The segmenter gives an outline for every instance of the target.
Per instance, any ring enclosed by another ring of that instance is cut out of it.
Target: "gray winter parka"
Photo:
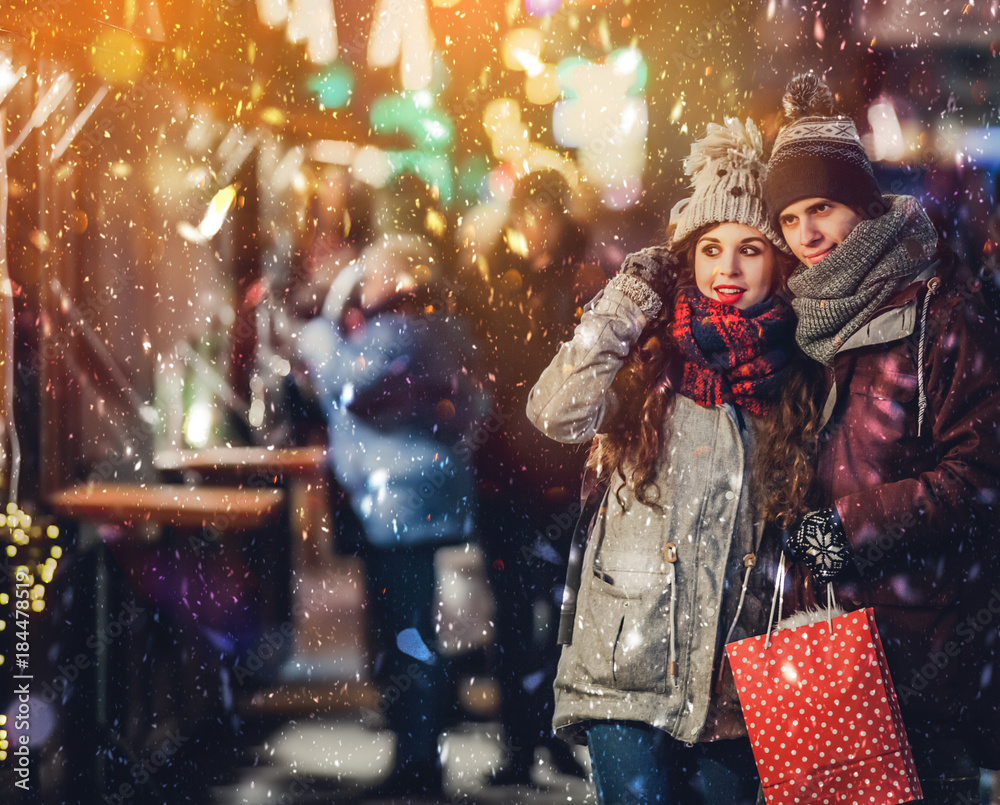
[[[563,647],[555,687],[554,729],[565,739],[586,742],[585,727],[589,720],[631,720],[654,725],[678,740],[691,742],[746,734],[728,665],[722,667],[724,686],[716,693],[727,633],[730,641],[764,632],[774,586],[773,566],[778,550],[774,544],[771,561],[762,561],[751,513],[748,471],[754,428],[753,420],[727,405],[705,408],[678,394],[669,409],[665,443],[655,480],[662,512],[636,500],[631,489],[614,479],[585,551],[572,643]],[[543,433],[560,442],[584,444],[611,425],[617,408],[611,384],[648,320],[631,298],[609,286],[587,309],[571,340],[563,344],[528,396],[528,416]],[[750,584],[737,621],[741,589],[747,578]]]

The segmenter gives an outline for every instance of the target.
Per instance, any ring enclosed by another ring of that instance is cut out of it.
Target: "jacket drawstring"
[[[774,593],[772,599],[765,642],[765,648],[769,648],[771,635],[773,627],[776,623],[781,621],[781,612],[783,601],[783,590],[785,570],[785,553],[781,550],[776,576]],[[774,617],[776,605],[778,610],[777,622]]]
[[[832,583],[827,583],[827,613],[828,627],[831,638],[832,638],[833,632],[832,621],[833,617],[832,613],[836,605],[836,601]]]
[[[664,558],[668,566],[668,583],[670,587],[670,600],[668,612],[670,637],[669,656],[669,667],[671,676],[678,676],[678,668],[677,627],[676,621],[677,599],[677,592],[675,564],[677,560],[677,552],[676,545],[671,542],[664,546]]]
[[[917,437],[921,437],[922,425],[927,404],[924,379],[924,358],[927,333],[927,320],[930,302],[931,298],[940,286],[940,280],[936,277],[931,277],[927,283],[927,290],[924,297],[921,316],[920,337],[918,344],[917,370],[918,388],[918,412]]]
[[[737,609],[734,617],[726,636],[725,644],[729,643],[740,616],[744,602],[751,572],[756,565],[756,556],[752,553],[748,553],[744,558],[743,563],[746,568],[742,587]]]
[[[731,640],[732,635],[739,620],[748,587],[749,580],[752,570],[756,565],[756,557],[754,553],[748,553],[744,558],[743,563],[746,568],[737,609],[728,631],[723,645],[727,645]],[[716,686],[716,693],[721,692],[722,679],[725,666],[725,657],[724,655],[720,663]]]

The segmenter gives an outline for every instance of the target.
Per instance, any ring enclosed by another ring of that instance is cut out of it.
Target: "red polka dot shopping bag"
[[[871,607],[801,625],[727,644],[726,648],[767,804],[776,805],[799,803],[851,803],[855,805],[891,805],[919,800],[923,795]]]

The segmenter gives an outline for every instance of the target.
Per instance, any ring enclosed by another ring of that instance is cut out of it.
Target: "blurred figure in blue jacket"
[[[439,653],[433,618],[435,595],[434,553],[439,546],[467,541],[472,536],[475,485],[470,452],[463,449],[465,436],[483,419],[489,406],[474,368],[471,334],[465,321],[453,313],[439,236],[444,234],[444,220],[422,182],[407,176],[383,191],[376,207],[376,241],[336,277],[320,315],[302,330],[300,347],[327,416],[331,467],[363,529],[374,675],[381,688],[389,726],[397,736],[396,768],[376,793],[380,795],[440,794],[442,782],[437,739],[446,725],[450,699],[445,660]]]

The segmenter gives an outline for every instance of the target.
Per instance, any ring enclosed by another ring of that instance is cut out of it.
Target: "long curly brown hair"
[[[620,405],[611,428],[600,436],[590,459],[590,468],[609,478],[618,477],[622,483],[631,486],[638,501],[656,508],[662,507],[655,478],[666,437],[670,411],[675,395],[667,378],[670,365],[677,355],[671,332],[674,307],[672,298],[665,301],[661,314],[649,323],[612,383],[612,393]],[[773,414],[757,419],[757,444],[751,460],[756,487],[755,518],[783,529],[792,526],[810,507],[814,476],[814,454],[821,422],[817,397],[822,384],[822,368],[794,347],[791,378],[784,386]],[[716,225],[708,225],[688,235],[672,248],[680,257],[684,275],[678,284],[682,287],[694,287],[693,269],[695,248],[701,236]],[[777,276],[783,284],[795,262],[775,248]]]

